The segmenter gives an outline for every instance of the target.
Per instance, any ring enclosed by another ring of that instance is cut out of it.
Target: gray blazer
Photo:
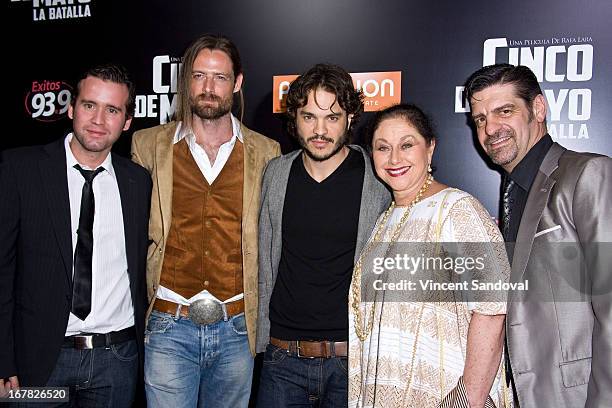
[[[529,194],[518,232],[512,267],[511,281],[530,279],[529,291],[513,293],[509,298],[506,326],[509,352],[516,390],[521,408],[542,407],[612,407],[612,252],[609,247],[612,240],[612,159],[606,156],[569,151],[555,143],[544,158]],[[573,254],[583,254],[599,243],[607,243],[600,246],[600,251],[589,254],[584,270],[567,266],[578,258],[561,249],[573,246]],[[592,296],[584,297],[585,293],[594,292]]]
[[[271,160],[268,164],[263,177],[259,223],[259,304],[256,343],[256,352],[263,352],[269,342],[270,323],[269,318],[269,307],[271,295],[276,281],[281,254],[282,244],[282,220],[285,195],[291,167],[295,158],[300,157],[301,149]],[[391,198],[390,193],[386,188],[374,175],[369,156],[361,147],[354,145],[348,147],[359,151],[363,154],[365,165],[355,256],[356,260],[369,237],[379,215],[389,206]]]

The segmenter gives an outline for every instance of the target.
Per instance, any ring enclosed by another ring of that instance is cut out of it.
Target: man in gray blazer
[[[570,151],[555,143],[547,133],[546,120],[547,104],[535,76],[528,67],[499,64],[481,68],[467,80],[466,90],[479,142],[491,161],[505,169],[502,228],[506,242],[511,243],[512,281],[529,281],[529,290],[510,294],[506,326],[506,369],[514,389],[515,407],[612,407],[612,317],[611,272],[612,213],[609,206],[612,201],[612,159],[602,155]]]
[[[344,406],[347,402],[348,294],[354,263],[369,236],[379,214],[390,204],[390,194],[374,176],[369,156],[358,146],[348,145],[351,129],[363,109],[362,94],[355,90],[350,75],[337,65],[318,64],[293,82],[287,97],[288,128],[303,148],[270,161],[264,174],[259,224],[259,318],[257,328],[257,352],[265,352],[258,397],[258,407],[282,407],[316,403],[320,406]]]

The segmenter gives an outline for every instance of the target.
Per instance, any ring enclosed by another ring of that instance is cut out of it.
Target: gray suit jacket
[[[300,157],[301,149],[271,160],[268,164],[263,177],[259,223],[259,305],[256,344],[256,352],[263,352],[269,342],[270,323],[269,318],[269,307],[271,295],[276,281],[281,254],[282,244],[282,220],[285,195],[291,167],[295,158]],[[348,146],[363,153],[365,164],[365,170],[361,201],[355,257],[355,261],[369,237],[379,215],[389,206],[391,198],[390,193],[382,183],[374,176],[369,156],[361,147],[354,145]]]
[[[612,241],[612,159],[606,156],[569,151],[555,143],[544,158],[530,191],[518,232],[512,267],[511,281],[530,280],[529,291],[513,293],[509,298],[506,326],[509,352],[516,390],[521,408],[542,407],[612,407],[612,272],[612,253],[609,249]],[[588,254],[580,269],[577,259]],[[598,243],[603,243],[594,251]]]

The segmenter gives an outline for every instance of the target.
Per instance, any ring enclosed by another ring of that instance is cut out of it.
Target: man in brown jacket
[[[241,92],[243,77],[238,50],[230,40],[222,36],[204,35],[193,42],[184,54],[177,98],[177,121],[134,133],[132,147],[133,160],[151,171],[153,182],[147,268],[147,285],[149,301],[148,322],[145,340],[145,383],[148,405],[154,407],[247,407],[250,396],[258,296],[257,259],[257,226],[262,172],[267,162],[280,154],[279,144],[246,128],[231,113],[234,93]]]

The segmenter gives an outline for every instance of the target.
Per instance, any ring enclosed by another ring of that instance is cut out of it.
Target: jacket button
[[[207,279],[205,282],[204,280],[204,285],[207,286],[209,285],[209,281]]]

